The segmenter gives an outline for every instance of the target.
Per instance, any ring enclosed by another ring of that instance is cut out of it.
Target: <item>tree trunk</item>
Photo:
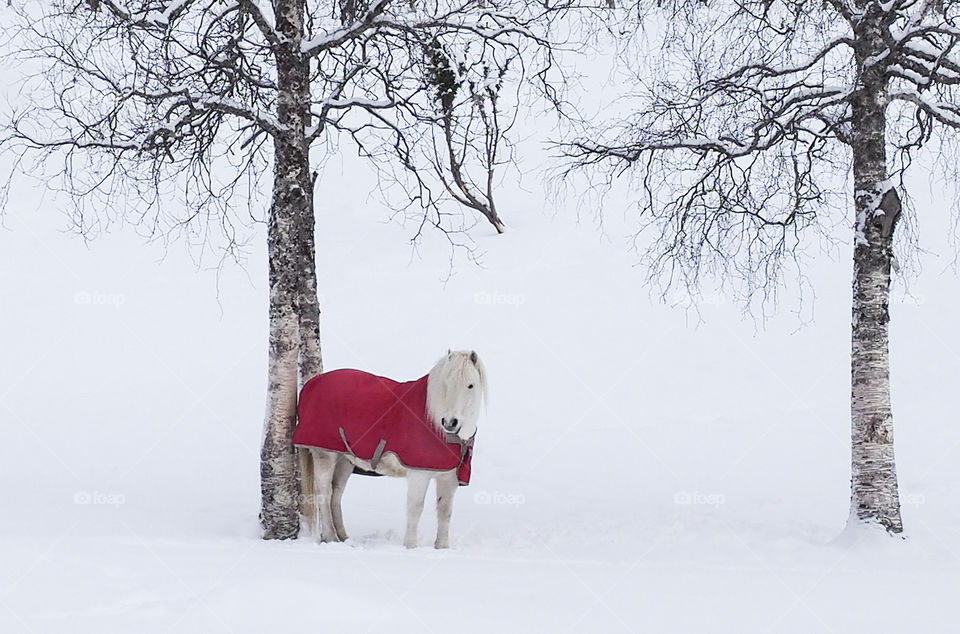
[[[856,240],[854,256],[852,333],[852,448],[851,521],[879,524],[892,533],[902,532],[902,527],[894,453],[893,420],[891,406],[888,341],[889,297],[893,235],[900,208],[898,195],[887,180],[885,124],[887,89],[882,64],[872,67],[867,64],[861,76],[861,83],[853,103],[851,142],[853,153],[856,219]],[[858,41],[863,47],[857,52],[861,62],[886,49],[881,36],[881,21],[862,20]]]
[[[278,92],[277,117],[283,130],[274,137],[274,186],[269,219],[268,244],[270,267],[270,347],[268,408],[261,454],[262,523],[264,540],[296,538],[299,531],[299,485],[292,436],[296,421],[296,405],[299,386],[306,376],[319,372],[320,364],[318,303],[316,297],[313,230],[312,187],[306,129],[309,122],[309,63],[299,50],[304,31],[304,6],[302,0],[274,0],[277,29],[283,37],[283,44],[276,49]]]
[[[264,539],[288,539],[297,537],[299,529],[297,474],[291,439],[296,420],[297,387],[298,325],[291,289],[281,280],[274,279],[274,258],[271,258],[270,327],[268,394],[267,411],[261,450],[261,521]],[[276,224],[271,217],[271,229]]]
[[[320,342],[320,307],[317,292],[317,285],[315,251],[315,225],[313,183],[311,179],[307,197],[308,201],[304,209],[300,224],[302,231],[299,241],[300,253],[301,286],[298,306],[300,345],[300,361],[299,384],[300,388],[311,378],[322,372],[322,358]]]

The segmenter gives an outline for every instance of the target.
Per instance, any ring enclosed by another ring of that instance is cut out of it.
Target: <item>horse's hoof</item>
[[[407,549],[414,549],[418,546],[416,542],[405,542],[403,546]]]
[[[434,545],[435,550],[436,549],[449,549],[449,544],[445,542],[444,543],[438,542],[437,541]]]

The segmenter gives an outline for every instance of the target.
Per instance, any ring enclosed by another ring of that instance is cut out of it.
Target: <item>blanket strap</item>
[[[348,452],[355,457],[359,458],[350,445],[347,440],[345,434],[343,427],[339,427],[339,432],[341,439]]]
[[[370,463],[372,468],[375,470],[382,456],[386,443],[386,439],[381,439],[371,459]]]
[[[386,439],[381,439],[370,461],[371,468],[376,469],[382,457],[386,443]],[[361,459],[352,448],[347,440],[343,427],[339,427],[339,433],[342,441],[348,452],[356,458]]]
[[[461,453],[460,461],[458,465],[458,469],[462,465],[472,452],[473,442],[473,437],[467,441],[460,441]]]
[[[447,432],[444,438],[448,444],[459,444],[461,451],[460,460],[458,464],[458,468],[463,464],[466,459],[470,456],[474,442],[475,436],[465,441],[455,434]]]

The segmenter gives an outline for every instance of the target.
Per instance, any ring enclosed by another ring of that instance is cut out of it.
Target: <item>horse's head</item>
[[[427,409],[429,417],[447,433],[456,435],[463,441],[468,441],[475,435],[482,405],[486,397],[487,384],[485,370],[475,351],[450,351],[434,366],[429,375],[427,389]]]

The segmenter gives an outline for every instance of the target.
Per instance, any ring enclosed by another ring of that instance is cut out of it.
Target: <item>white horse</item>
[[[389,447],[380,456],[383,446],[382,441],[375,456],[364,459],[355,454],[341,428],[340,433],[347,451],[335,451],[314,446],[298,446],[305,523],[309,532],[315,535],[319,518],[321,542],[338,542],[348,539],[342,516],[341,501],[347,481],[355,468],[376,474],[408,478],[407,517],[404,546],[411,549],[417,546],[419,521],[422,513],[426,491],[431,480],[436,479],[438,529],[434,547],[440,549],[449,548],[449,529],[454,495],[459,485],[458,469],[436,470],[408,468]],[[487,379],[483,364],[474,351],[451,351],[439,360],[426,377],[426,419],[448,443],[459,443],[466,453],[475,436],[482,404],[486,401]],[[329,398],[350,398],[342,392]],[[337,403],[338,408],[348,407],[349,403]],[[305,418],[301,410],[301,425]]]

